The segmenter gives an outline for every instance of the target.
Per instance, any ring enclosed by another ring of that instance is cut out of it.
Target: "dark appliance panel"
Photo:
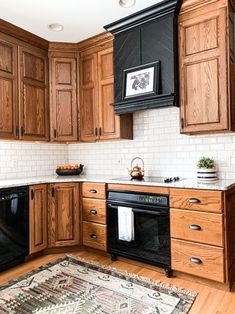
[[[0,271],[4,270],[24,261],[25,257],[29,254],[29,206],[28,187],[22,187],[18,188],[2,189],[0,191]]]

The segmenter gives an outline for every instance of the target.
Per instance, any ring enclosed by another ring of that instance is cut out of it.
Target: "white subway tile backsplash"
[[[197,161],[202,155],[212,157],[216,160],[220,178],[235,179],[235,134],[201,135],[193,136],[181,135],[179,129],[179,108],[171,108],[159,109],[140,112],[134,114],[134,141],[103,142],[88,144],[72,144],[68,146],[68,158],[70,163],[81,163],[85,165],[85,173],[90,174],[106,174],[112,176],[124,176],[128,174],[127,170],[130,166],[131,159],[136,156],[142,157],[145,161],[145,171],[146,175],[155,175],[168,176],[179,175],[183,177],[196,177],[196,167]]]

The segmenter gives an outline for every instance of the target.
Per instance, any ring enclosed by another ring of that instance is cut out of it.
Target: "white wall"
[[[7,179],[28,177],[37,176],[51,175],[55,173],[55,169],[57,165],[67,163],[68,161],[68,146],[63,144],[34,143],[30,142],[8,141],[0,141],[0,179]]]
[[[81,163],[85,165],[85,173],[92,175],[106,175],[112,177],[125,176],[130,165],[131,159],[136,156],[142,157],[145,162],[146,175],[152,175],[171,176],[178,175],[182,177],[195,177],[196,160],[203,155],[214,157],[218,165],[220,178],[235,179],[235,134],[200,136],[188,136],[179,134],[179,108],[167,108],[165,109],[151,110],[139,112],[134,114],[134,140],[116,141],[80,144],[55,144],[12,141],[0,141],[0,179],[11,178],[17,178],[46,175],[53,175],[57,165],[68,163]]]
[[[164,108],[139,112],[134,114],[134,140],[116,141],[104,142],[85,144],[72,144],[68,146],[68,157],[70,163],[81,163],[86,166],[85,173],[91,175],[99,174],[114,177],[127,175],[127,168],[129,168],[131,159],[136,156],[142,157],[145,162],[146,175],[151,175],[172,176],[177,175],[191,178],[195,177],[197,159],[204,155],[215,158],[219,169],[219,177],[225,179],[235,179],[235,134],[198,136],[179,135],[179,108]]]

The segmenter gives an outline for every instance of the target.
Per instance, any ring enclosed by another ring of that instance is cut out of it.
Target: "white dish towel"
[[[132,208],[128,207],[126,207],[118,206],[118,239],[124,241],[130,242],[134,240],[134,214]]]

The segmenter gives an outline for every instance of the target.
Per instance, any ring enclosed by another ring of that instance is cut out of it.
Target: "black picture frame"
[[[123,72],[123,90],[122,92],[123,100],[136,99],[147,98],[145,97],[151,96],[158,95],[159,91],[159,86],[160,78],[159,80],[160,70],[160,60],[138,66],[126,69]]]

